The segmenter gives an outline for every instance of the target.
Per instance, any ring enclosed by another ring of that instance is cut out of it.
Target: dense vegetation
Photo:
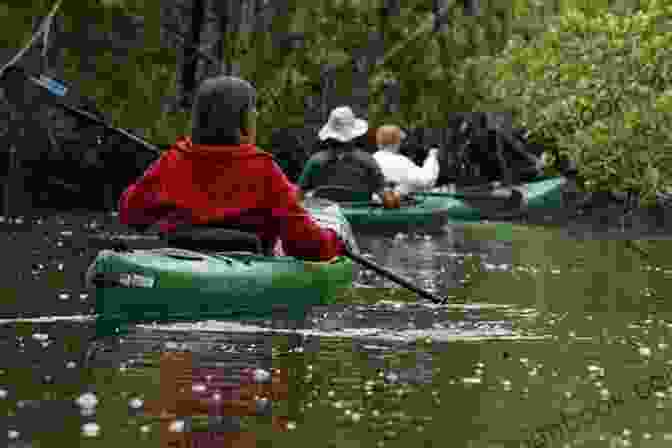
[[[629,191],[640,193],[645,201],[654,200],[656,192],[669,190],[672,183],[671,147],[672,92],[670,88],[670,70],[672,34],[667,26],[672,18],[672,2],[653,0],[642,2],[640,10],[632,14],[596,13],[592,15],[575,10],[553,20],[548,29],[530,44],[514,36],[502,53],[492,57],[472,58],[466,62],[458,76],[471,86],[474,81],[467,74],[479,73],[477,86],[485,98],[477,108],[495,107],[512,111],[515,122],[531,130],[539,140],[549,142],[577,162],[587,189]]]
[[[326,117],[324,103],[361,103],[361,71],[368,91],[364,99],[370,122],[397,121],[409,127],[443,128],[451,112],[478,110],[510,110],[514,115],[514,125],[529,127],[537,139],[549,142],[577,161],[587,188],[632,189],[650,197],[670,184],[668,143],[671,96],[667,88],[670,33],[659,25],[670,17],[670,0],[644,1],[638,14],[608,12],[609,0],[581,1],[481,0],[480,16],[467,16],[461,2],[445,1],[444,26],[436,27],[431,0],[411,0],[399,2],[341,0],[248,2],[236,3],[241,23],[228,25],[223,33],[210,32],[202,46],[222,41],[220,53],[212,52],[223,64],[218,67],[201,61],[197,73],[201,77],[225,68],[252,80],[260,91],[260,145],[266,145],[272,128],[315,126]],[[184,62],[183,40],[166,31],[165,26],[187,30],[191,2],[182,0],[106,1],[85,6],[65,0],[59,14],[60,28],[52,33],[51,67],[91,97],[116,125],[140,131],[149,139],[164,143],[188,132],[189,112],[179,106],[181,90],[180,70]],[[2,15],[16,19],[7,24],[12,29],[0,38],[5,48],[17,48],[27,40],[36,19],[51,7],[50,0],[12,1],[2,4]],[[335,90],[324,100],[325,68]],[[272,14],[255,14],[266,9],[264,2],[272,6]],[[397,3],[398,9],[386,12],[382,6]]]

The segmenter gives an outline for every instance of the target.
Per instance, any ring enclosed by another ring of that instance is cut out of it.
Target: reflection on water
[[[0,391],[1,423],[9,446],[184,446],[186,434],[200,431],[198,446],[293,446],[318,436],[322,446],[425,446],[477,447],[558,446],[580,440],[587,446],[659,446],[672,440],[669,422],[672,312],[666,295],[672,275],[668,257],[672,242],[640,241],[647,255],[628,249],[622,241],[571,240],[554,230],[506,225],[468,225],[451,227],[444,235],[399,235],[394,238],[359,237],[361,247],[374,261],[450,299],[447,305],[434,305],[366,271],[336,305],[312,309],[306,322],[294,326],[281,322],[210,322],[132,327],[127,335],[93,343],[94,322],[86,320],[95,296],[81,287],[81,274],[95,253],[80,237],[93,229],[113,230],[109,217],[64,217],[18,229],[9,225],[1,243],[5,254],[23,254],[0,269]],[[170,377],[166,361],[174,353],[190,353],[193,359]],[[269,373],[269,386],[249,380],[266,376],[256,369]],[[34,319],[38,315],[75,316],[67,319]],[[184,393],[166,389],[180,384]],[[591,417],[601,404],[606,410]]]

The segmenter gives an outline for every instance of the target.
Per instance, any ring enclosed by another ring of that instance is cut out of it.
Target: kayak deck
[[[462,192],[437,192],[417,193],[413,195],[414,203],[395,209],[386,209],[381,206],[372,206],[370,202],[350,202],[341,204],[341,209],[355,231],[369,231],[383,232],[388,229],[400,232],[426,231],[437,231],[450,222],[470,222],[489,219],[505,218],[513,212],[524,210],[558,208],[562,206],[562,188],[566,181],[565,177],[551,177],[507,188],[481,191],[492,193],[493,197],[470,198],[468,199],[456,196]],[[513,188],[522,194],[522,204],[517,201],[511,201],[496,197],[497,193],[504,192]]]

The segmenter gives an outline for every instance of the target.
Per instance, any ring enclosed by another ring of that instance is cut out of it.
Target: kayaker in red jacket
[[[334,230],[320,228],[300,203],[300,190],[289,181],[270,155],[256,147],[256,89],[246,81],[235,77],[222,76],[206,80],[200,85],[195,98],[192,116],[192,137],[183,137],[150,166],[140,179],[123,193],[119,205],[119,218],[122,224],[143,228],[157,224],[161,232],[170,232],[181,224],[202,224],[215,223],[219,226],[231,226],[256,233],[265,244],[275,246],[280,238],[284,254],[307,259],[328,260],[340,254],[343,246]]]

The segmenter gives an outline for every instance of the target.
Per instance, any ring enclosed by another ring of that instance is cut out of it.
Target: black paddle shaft
[[[53,101],[56,105],[69,112],[94,124],[102,126],[110,131],[117,133],[138,144],[144,149],[157,155],[161,155],[161,150],[148,142],[124,129],[117,128],[109,124],[92,114],[88,112],[62,102],[58,100]],[[15,66],[10,66],[0,76],[0,80],[9,76],[14,76],[19,75],[34,84],[42,88],[54,96],[53,91],[38,82],[23,69]]]
[[[422,297],[432,301],[433,302],[439,304],[444,304],[447,300],[436,295],[428,291],[422,289],[418,287],[402,277],[374,263],[359,255],[354,253],[345,246],[344,251],[345,255],[362,265],[416,293]]]

